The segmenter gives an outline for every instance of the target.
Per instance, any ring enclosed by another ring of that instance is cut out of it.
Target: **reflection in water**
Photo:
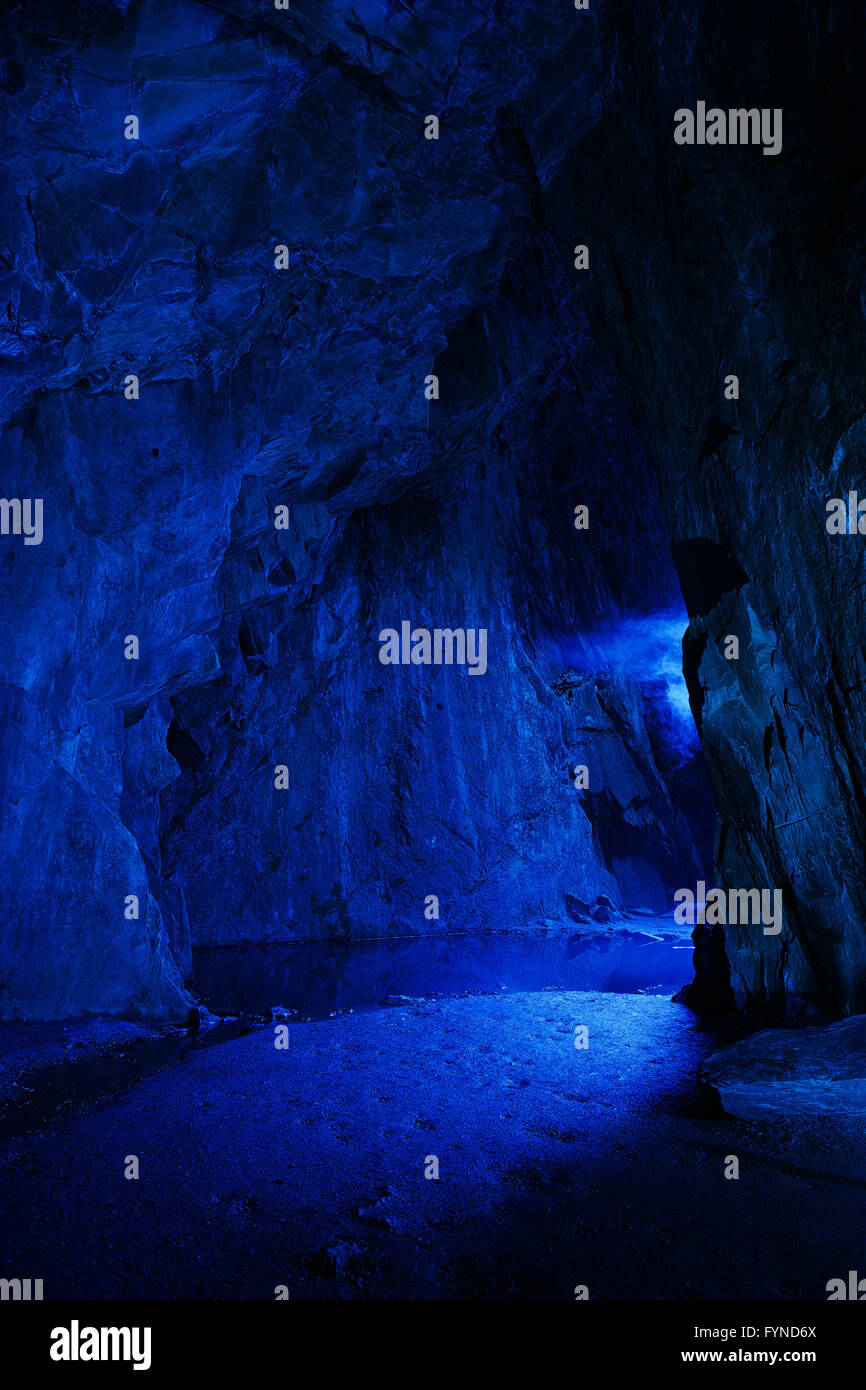
[[[546,935],[528,933],[431,936],[351,943],[325,941],[243,947],[203,948],[194,951],[194,991],[215,1014],[269,1017],[272,1007],[284,1006],[306,1019],[324,1018],[339,1010],[373,1007],[399,998],[506,989],[528,992],[550,989],[630,993],[671,994],[693,979],[691,942],[671,933],[662,938],[628,930],[602,934]]]
[[[489,934],[391,939],[364,943],[308,942],[278,945],[197,949],[194,953],[194,991],[213,1014],[235,1018],[197,1036],[177,1030],[98,1056],[24,1071],[0,1115],[0,1141],[72,1115],[94,1103],[119,1097],[137,1081],[182,1060],[191,1050],[219,1044],[249,1031],[249,1020],[269,1018],[274,1007],[289,1010],[296,1019],[323,1019],[340,1010],[369,1008],[429,996],[506,990],[532,992],[549,989],[670,995],[693,978],[691,942],[664,922],[656,933],[622,930],[601,934]]]

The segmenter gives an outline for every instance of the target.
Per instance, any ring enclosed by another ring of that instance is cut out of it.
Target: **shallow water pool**
[[[273,1007],[291,1009],[302,1019],[320,1019],[342,1010],[374,1007],[411,998],[507,990],[533,992],[547,989],[671,995],[693,978],[691,940],[669,930],[665,935],[622,929],[603,933],[488,933],[419,937],[347,943],[324,941],[242,947],[201,948],[193,952],[195,992],[216,1015],[269,1016]]]

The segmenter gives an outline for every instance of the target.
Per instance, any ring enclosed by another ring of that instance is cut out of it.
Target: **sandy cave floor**
[[[699,1060],[717,1045],[719,1032],[665,997],[549,991],[418,1001],[289,1026],[289,1049],[276,1050],[272,1026],[197,1052],[134,1085],[125,1095],[0,1147],[0,1245],[3,1273],[45,1280],[45,1298],[273,1299],[276,1285],[287,1285],[291,1298],[384,1299],[573,1299],[577,1284],[602,1299],[825,1298],[825,1282],[863,1264],[866,1221],[866,1157],[856,1123],[841,1121],[750,1123],[704,1114],[695,1081]],[[126,1155],[139,1158],[140,1179],[123,1178]],[[740,1179],[723,1178],[727,1155],[739,1157]],[[589,1049],[573,1046],[578,1024],[589,1027]],[[427,1156],[438,1158],[440,1179],[424,1179]]]

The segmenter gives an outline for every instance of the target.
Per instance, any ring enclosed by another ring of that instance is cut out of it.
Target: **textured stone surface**
[[[275,1283],[288,1284],[291,1299],[482,1299],[574,1301],[576,1284],[588,1285],[590,1300],[825,1299],[827,1279],[861,1267],[866,1170],[861,1123],[838,1116],[759,1125],[696,1114],[695,1074],[713,1033],[688,1010],[663,999],[561,992],[430,1001],[291,1026],[291,1048],[275,1052],[270,1029],[189,1055],[184,1064],[144,1079],[118,1100],[0,1148],[0,1249],[7,1269],[39,1267],[47,1298],[273,1299]],[[140,1154],[143,1176],[132,1198],[117,1155]],[[728,1154],[740,1155],[740,1181],[724,1180]],[[589,1050],[573,1047],[576,1022],[589,1028]],[[425,1159],[439,1157],[439,1181],[424,1181]]]
[[[193,4],[53,7],[9,18],[5,84],[11,152],[1,226],[11,284],[2,386],[4,483],[8,495],[45,497],[44,544],[2,543],[4,783],[3,1013],[50,1017],[91,1010],[175,1017],[186,1011],[191,944],[567,921],[565,898],[661,906],[708,862],[676,798],[679,784],[696,808],[708,797],[649,673],[569,668],[561,644],[624,612],[667,610],[677,593],[656,489],[613,378],[595,349],[558,236],[536,215],[541,171],[524,127],[543,131],[545,181],[599,115],[595,27],[575,18],[448,3],[415,17],[408,8],[327,4],[277,15],[249,2],[224,13]],[[489,673],[381,666],[377,634],[405,618],[417,625],[489,629]],[[578,538],[571,517],[578,501],[593,507],[592,531]],[[573,789],[570,766],[592,764],[590,794]],[[634,473],[633,488],[610,487],[612,463]],[[443,119],[439,143],[422,139],[429,110]],[[123,920],[125,894],[141,896],[141,921]],[[122,138],[127,113],[140,116],[140,141]],[[424,376],[439,376],[441,399],[424,402]],[[290,270],[274,270],[274,245],[290,246]],[[140,400],[123,399],[126,373],[140,377]],[[128,633],[140,638],[140,661],[122,659]],[[274,791],[275,765],[289,767],[290,791]],[[274,530],[275,505],[290,506],[289,529]],[[439,922],[424,919],[426,895],[440,898]]]
[[[786,5],[782,23],[771,5],[750,14],[704,2],[664,12],[652,6],[604,7],[599,20],[601,103],[606,116],[597,122],[550,199],[550,220],[563,225],[580,199],[581,225],[595,252],[591,319],[629,388],[664,489],[678,569],[691,618],[684,663],[722,818],[718,854],[721,881],[731,887],[773,885],[784,893],[786,931],[773,938],[752,927],[725,930],[736,1003],[796,1011],[807,997],[833,1010],[857,1011],[866,1006],[864,775],[863,537],[827,535],[825,502],[864,485],[863,283],[866,98],[863,31],[858,17],[838,6]],[[784,151],[768,159],[756,148],[671,147],[667,114],[700,98],[709,102],[783,108]],[[724,1000],[727,981],[706,957],[704,967],[709,991]],[[740,636],[740,662],[723,659],[723,638],[729,632]],[[741,400],[723,400],[724,376],[739,375]],[[601,167],[616,171],[616,178],[592,178]],[[580,196],[588,179],[594,197]]]
[[[561,642],[628,614],[670,611],[679,578],[691,618],[684,663],[722,820],[717,853],[723,883],[783,889],[787,929],[778,939],[732,927],[699,961],[699,1002],[848,1011],[866,1005],[861,537],[827,537],[823,504],[859,482],[863,402],[862,217],[863,40],[858,15],[800,4],[748,17],[706,1],[683,7],[566,6],[318,4],[279,14],[249,0],[231,5],[102,3],[17,8],[8,16],[3,79],[8,151],[0,237],[8,277],[0,398],[4,495],[45,497],[45,542],[37,548],[4,538],[0,557],[5,901],[0,1010],[15,1017],[97,1011],[177,1018],[188,1006],[189,942],[425,929],[423,897],[440,896],[440,928],[563,916],[566,898],[657,899],[704,871],[687,814],[700,799],[657,731],[658,707],[635,672],[565,671]],[[784,107],[784,150],[681,148],[672,143],[673,110],[698,99]],[[375,635],[404,618],[423,626],[487,626],[490,672],[381,668]],[[568,766],[591,751],[601,777],[582,800]],[[578,501],[591,505],[591,531],[577,536],[570,515]],[[141,895],[141,921],[123,920],[123,895]],[[572,269],[575,243],[591,246],[590,273]],[[726,372],[740,375],[741,401],[722,400]],[[290,767],[291,791],[273,792],[274,764]],[[739,664],[720,655],[729,631],[741,636]],[[140,662],[121,659],[125,634],[140,636]],[[441,140],[423,141],[427,113],[440,114]],[[138,373],[142,399],[124,401],[123,378]],[[127,113],[140,116],[141,140],[122,139]],[[290,247],[290,270],[273,270],[275,244]],[[435,372],[442,397],[426,404],[422,382]],[[289,531],[272,527],[276,504],[291,507]]]
[[[854,1119],[866,1117],[866,1016],[855,1016],[821,1028],[780,1029],[758,1033],[707,1057],[700,1067],[700,1080],[716,1092],[726,1113],[742,1119],[776,1119],[797,1116],[845,1116]]]

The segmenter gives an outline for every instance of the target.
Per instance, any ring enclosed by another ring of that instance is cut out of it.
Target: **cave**
[[[3,382],[0,583],[4,910],[0,931],[0,1140],[7,1172],[1,1271],[68,1299],[558,1299],[813,1299],[857,1261],[849,1192],[841,1202],[822,1127],[866,1185],[857,1144],[866,989],[863,576],[856,493],[863,483],[864,41],[856,15],[799,0],[742,17],[735,6],[514,5],[485,0],[295,4],[85,0],[73,6],[11,5],[4,16]],[[720,1204],[720,1154],[757,1145],[766,1185]],[[674,139],[674,115],[730,110],[725,141]],[[772,148],[735,138],[739,106],[775,115]],[[708,892],[740,905],[778,894],[780,919],[712,914]],[[71,1208],[59,1242],[32,1215],[60,1209]],[[820,1232],[799,1252],[793,1236],[818,1202]],[[676,896],[697,888],[698,909],[682,921]],[[723,1266],[706,1258],[713,1240],[734,1252]],[[118,1214],[133,1180],[141,1205]]]

